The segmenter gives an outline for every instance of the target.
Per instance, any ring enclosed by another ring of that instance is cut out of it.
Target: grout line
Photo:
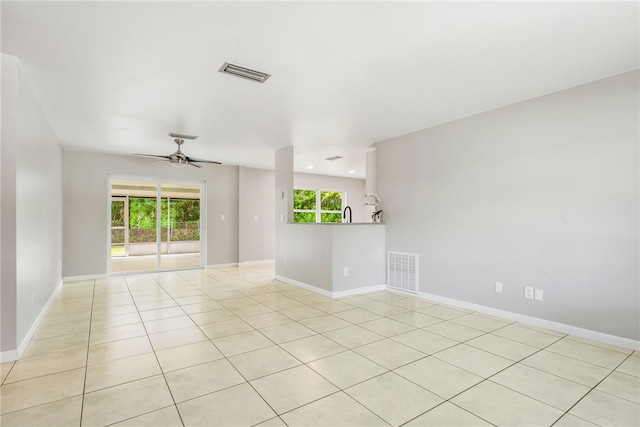
[[[80,421],[79,426],[82,426],[82,422],[84,414],[84,407],[86,391],[89,363],[88,363],[90,343],[91,341],[91,327],[93,316],[93,308],[95,297],[95,292],[96,282],[94,279],[92,287],[93,289],[91,301],[91,314],[89,318],[89,331],[87,341],[86,353],[85,368],[85,374],[83,384],[82,397],[81,401],[80,416]]]

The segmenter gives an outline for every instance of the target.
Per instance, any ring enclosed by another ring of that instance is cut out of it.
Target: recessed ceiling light
[[[266,73],[255,70],[249,68],[226,62],[225,62],[219,70],[220,72],[232,75],[238,77],[254,81],[260,83],[264,83],[271,75]]]
[[[349,174],[353,174],[356,172],[353,170],[349,170],[348,172]]]
[[[307,167],[308,169],[312,169],[315,167],[312,165],[308,165]]]

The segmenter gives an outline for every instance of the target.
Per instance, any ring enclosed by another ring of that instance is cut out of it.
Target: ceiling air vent
[[[324,160],[333,161],[343,158],[344,157],[340,156],[336,155],[336,156],[329,157]]]
[[[225,62],[219,70],[220,72],[261,83],[263,83],[272,75],[254,70],[238,65]]]

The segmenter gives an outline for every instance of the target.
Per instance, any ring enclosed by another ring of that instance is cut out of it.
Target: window
[[[314,190],[303,189],[294,189],[294,222],[299,223],[334,223],[342,221],[342,213],[344,197],[344,193],[340,191]]]

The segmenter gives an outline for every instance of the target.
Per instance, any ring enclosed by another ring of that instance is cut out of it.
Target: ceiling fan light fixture
[[[255,70],[235,64],[225,62],[219,70],[219,72],[254,81],[260,83],[264,83],[271,75],[266,73]]]
[[[190,135],[177,133],[173,132],[171,132],[167,134],[171,137],[179,139],[185,139],[194,140],[198,138],[199,136]]]

